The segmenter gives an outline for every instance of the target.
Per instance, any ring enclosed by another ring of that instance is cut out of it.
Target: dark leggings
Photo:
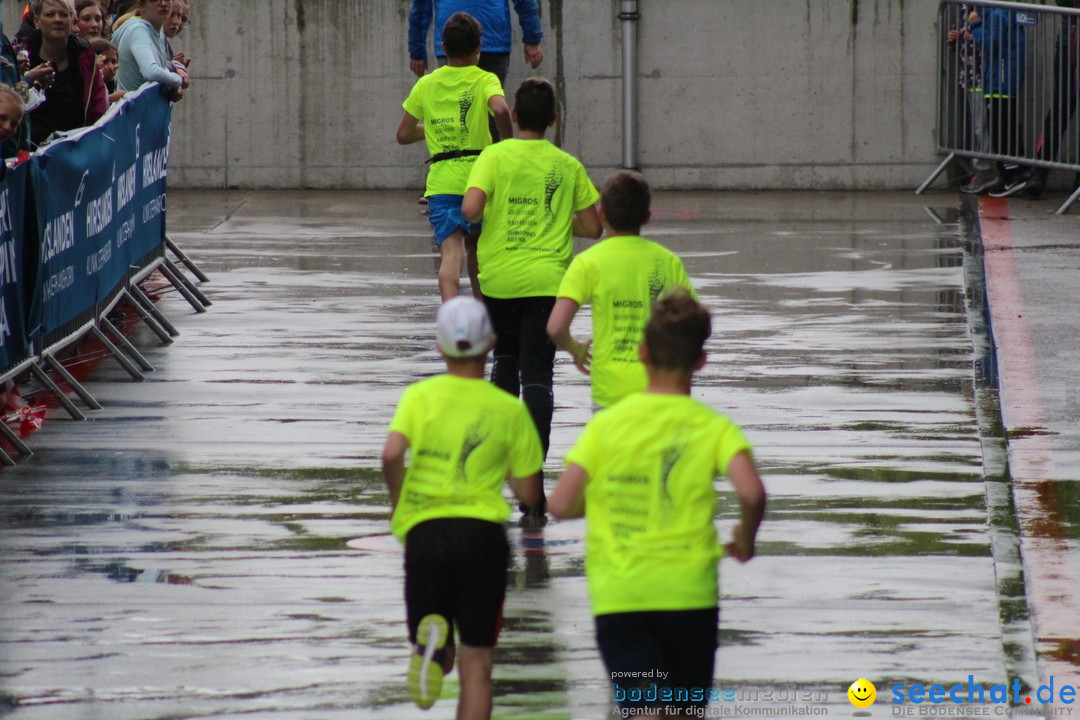
[[[554,296],[504,299],[484,297],[497,338],[493,356],[492,382],[498,387],[523,400],[538,430],[545,459],[548,451],[553,407],[553,371],[556,348],[547,335],[546,326],[555,302]]]

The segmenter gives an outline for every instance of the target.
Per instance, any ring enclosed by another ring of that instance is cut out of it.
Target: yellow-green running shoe
[[[443,679],[443,670],[440,660],[448,637],[448,623],[442,615],[430,614],[421,619],[417,632],[417,646],[411,657],[407,677],[407,684],[411,697],[421,709],[428,709],[433,705],[441,692]],[[437,652],[440,657],[436,659]]]

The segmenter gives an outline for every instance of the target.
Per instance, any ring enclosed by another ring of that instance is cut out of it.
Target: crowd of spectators
[[[22,25],[11,41],[5,34],[0,49],[0,149],[5,159],[37,150],[59,134],[94,124],[114,102],[149,80],[168,87],[172,101],[179,101],[191,83],[187,70],[192,60],[182,52],[174,52],[171,43],[190,22],[191,8],[190,0],[33,0],[24,8]]]

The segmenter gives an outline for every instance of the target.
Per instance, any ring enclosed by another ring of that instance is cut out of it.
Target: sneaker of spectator
[[[974,175],[969,182],[960,188],[961,192],[967,194],[980,194],[997,189],[1001,184],[996,176],[981,177],[978,175]]]
[[[1005,184],[1004,187],[989,192],[990,197],[998,198],[1009,197],[1027,188],[1032,180],[1029,174],[1022,174],[1010,182]]]

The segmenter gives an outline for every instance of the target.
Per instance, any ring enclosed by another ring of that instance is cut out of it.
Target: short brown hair
[[[648,183],[640,172],[629,170],[620,170],[612,175],[606,180],[601,195],[601,205],[607,222],[611,229],[623,233],[637,233],[647,220],[650,211],[651,195]]]
[[[541,77],[532,77],[522,82],[515,94],[515,111],[519,128],[526,131],[544,133],[552,121],[557,111],[557,104],[554,88],[549,80]]]
[[[686,289],[678,287],[654,303],[651,317],[645,327],[645,343],[648,353],[650,366],[658,369],[688,373],[693,371],[702,354],[706,340],[711,336],[711,315],[707,309],[695,300]]]
[[[447,57],[452,58],[461,58],[470,56],[480,48],[482,40],[482,26],[474,17],[464,12],[459,12],[454,14],[447,20],[442,33],[442,40]]]

